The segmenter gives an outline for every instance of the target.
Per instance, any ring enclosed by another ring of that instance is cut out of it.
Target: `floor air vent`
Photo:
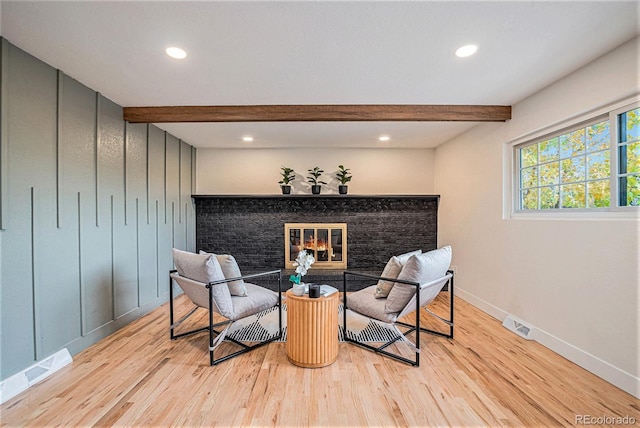
[[[534,329],[522,322],[514,318],[510,315],[507,315],[503,322],[503,326],[509,330],[510,330],[527,340],[534,340]]]
[[[68,364],[72,362],[72,358],[68,350],[65,348],[24,370],[0,382],[0,404],[5,402],[11,398],[47,377]]]

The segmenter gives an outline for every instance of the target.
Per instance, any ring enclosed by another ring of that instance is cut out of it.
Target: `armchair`
[[[217,364],[265,345],[282,337],[281,270],[275,270],[249,275],[242,276],[233,256],[203,253],[196,254],[174,249],[173,254],[176,270],[172,270],[169,275],[170,307],[170,339],[174,340],[208,330],[209,342],[210,365]],[[251,316],[274,306],[278,306],[279,316],[279,326],[278,335],[267,340],[251,345],[246,344],[226,336],[227,331],[235,321]],[[175,322],[174,293],[173,282],[179,286],[194,305],[192,309]],[[192,330],[175,333],[179,325],[201,308],[208,311],[208,324]],[[244,280],[277,275],[278,293]],[[230,341],[243,348],[235,352],[217,358],[213,355],[216,349],[225,340]],[[227,319],[214,324],[214,312]]]
[[[439,249],[424,253],[418,251],[391,258],[381,276],[377,276],[348,271],[343,272],[344,325],[347,332],[347,309],[362,315],[391,325],[397,332],[397,337],[377,347],[356,340],[345,335],[345,340],[375,352],[411,365],[419,366],[420,342],[420,332],[425,332],[453,339],[454,329],[454,281],[453,272],[448,270],[451,260],[451,246]],[[446,286],[448,286],[449,298],[449,318],[444,318],[426,308]],[[448,326],[448,332],[431,330],[420,326],[420,308],[424,308],[426,312]],[[399,340],[406,340],[415,351],[415,359],[412,360],[386,350],[386,348]],[[348,277],[358,277],[378,280],[377,284],[348,295]],[[415,323],[411,324],[398,320],[415,311]],[[406,336],[415,331],[415,344],[411,342]]]

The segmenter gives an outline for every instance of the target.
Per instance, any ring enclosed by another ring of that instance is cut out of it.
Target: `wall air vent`
[[[530,326],[516,319],[510,315],[507,315],[503,322],[503,326],[509,330],[512,331],[525,339],[530,340],[534,340],[534,329]]]

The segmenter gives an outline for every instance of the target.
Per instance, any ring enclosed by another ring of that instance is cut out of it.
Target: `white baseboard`
[[[535,330],[534,340],[572,362],[637,398],[640,398],[640,378],[632,374],[620,369],[601,359],[549,333],[534,326],[530,326]],[[460,288],[456,288],[456,295],[479,309],[502,322],[509,314],[503,310],[495,306]]]
[[[461,298],[484,312],[495,318],[501,322],[503,322],[508,313],[497,307],[479,298],[478,297],[463,290],[456,286],[455,291],[455,295]]]
[[[41,381],[63,367],[72,362],[72,358],[68,350],[65,348],[37,363],[6,379],[0,383],[0,405],[35,384]]]

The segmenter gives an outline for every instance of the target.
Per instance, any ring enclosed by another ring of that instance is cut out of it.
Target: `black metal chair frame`
[[[209,343],[210,365],[215,365],[263,346],[282,338],[282,295],[281,291],[282,283],[282,279],[281,270],[271,270],[273,271],[264,272],[210,282],[205,285],[209,292],[209,308],[203,308],[208,310],[208,325],[185,332],[176,334],[174,330],[201,307],[197,305],[178,320],[174,322],[174,302],[173,279],[169,275],[170,323],[170,338],[173,340],[205,331],[209,331]],[[239,280],[244,280],[278,274],[278,296],[279,328],[277,336],[253,345],[248,345],[227,336],[224,339],[244,348],[240,350],[216,359],[214,356],[214,338],[223,332],[215,329],[229,324],[235,321],[227,320],[214,324],[214,312],[212,306],[215,303],[213,299],[212,287],[218,285]],[[171,270],[170,275],[177,272],[177,270]]]
[[[343,323],[345,331],[344,337],[346,341],[396,360],[418,367],[420,362],[419,356],[420,352],[420,334],[416,332],[415,339],[415,360],[412,360],[384,349],[403,338],[401,335],[377,347],[352,339],[347,336],[347,298],[348,284],[347,277],[352,276],[376,280],[383,280],[405,284],[416,287],[416,292],[415,325],[399,321],[392,323],[409,329],[401,333],[405,336],[415,331],[427,333],[451,339],[454,337],[454,272],[448,269],[447,274],[451,275],[443,287],[447,286],[449,293],[449,319],[444,318],[432,312],[425,306],[424,308],[426,312],[446,324],[449,328],[448,333],[428,329],[420,326],[420,284],[414,282],[376,276],[357,272],[347,271],[343,271]]]

